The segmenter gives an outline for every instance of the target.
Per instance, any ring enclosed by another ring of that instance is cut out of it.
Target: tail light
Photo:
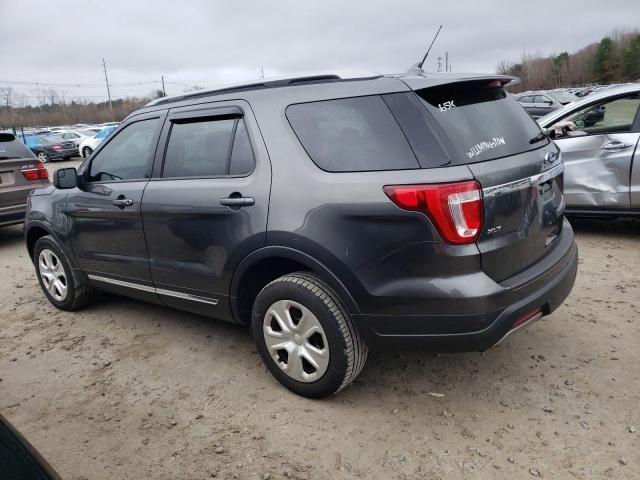
[[[52,149],[57,150],[61,150],[61,148],[62,148],[60,144],[55,144],[51,146]]]
[[[452,183],[427,185],[411,185],[385,186],[384,191],[389,198],[402,209],[422,212],[430,218],[445,241],[451,244],[469,244],[476,241],[482,228],[483,218],[483,205],[480,185],[476,180]]]
[[[35,166],[26,166],[21,169],[21,172],[24,178],[29,181],[44,180],[48,179],[48,172],[46,168],[43,163],[38,161]]]

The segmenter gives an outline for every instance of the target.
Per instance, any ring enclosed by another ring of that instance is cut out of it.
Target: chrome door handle
[[[220,205],[238,208],[247,206],[251,206],[255,204],[255,199],[251,197],[228,197],[220,199]]]
[[[115,207],[116,206],[121,209],[132,206],[134,202],[133,201],[132,199],[126,198],[119,198],[114,200],[113,199],[112,203]]]
[[[602,150],[611,151],[617,151],[621,150],[626,149],[633,146],[634,145],[618,141],[613,141],[603,145],[601,148]]]

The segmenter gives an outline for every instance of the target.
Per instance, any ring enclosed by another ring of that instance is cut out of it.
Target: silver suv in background
[[[559,109],[572,102],[576,101],[579,98],[563,89],[556,90],[532,92],[525,92],[515,95],[516,99],[533,118],[538,118],[551,112]]]
[[[604,216],[609,217],[632,216],[640,217],[640,154],[638,150],[640,138],[640,83],[627,86],[602,90],[539,119],[539,123],[543,129],[547,129],[561,151],[565,166],[564,191],[567,214],[585,216]]]

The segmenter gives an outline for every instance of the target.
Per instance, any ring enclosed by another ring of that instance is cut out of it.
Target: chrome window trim
[[[563,162],[545,171],[527,178],[522,179],[495,186],[489,187],[482,189],[483,197],[491,197],[500,194],[517,191],[524,188],[528,188],[536,184],[542,184],[559,175],[563,172],[564,168]]]
[[[167,296],[214,305],[214,306],[218,305],[219,301],[218,299],[211,299],[195,295],[165,289],[161,289],[150,286],[119,280],[97,275],[89,274],[88,277],[91,280],[120,286],[143,291],[150,293],[155,293],[161,295]]]

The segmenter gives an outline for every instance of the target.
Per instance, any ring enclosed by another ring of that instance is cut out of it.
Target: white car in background
[[[73,141],[78,148],[82,142],[87,139],[91,138],[96,135],[96,132],[89,130],[63,130],[55,133],[66,140]]]
[[[88,158],[93,152],[99,144],[111,134],[117,127],[117,125],[113,125],[102,128],[94,137],[85,139],[80,143],[79,148],[80,155],[84,158]]]

